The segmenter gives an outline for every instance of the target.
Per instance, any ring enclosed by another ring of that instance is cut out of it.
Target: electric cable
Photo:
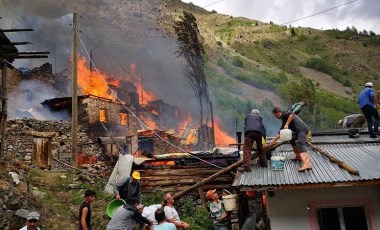
[[[111,87],[107,84],[106,80],[102,77],[103,80],[105,84],[106,84],[110,91],[121,104],[133,117],[135,117],[138,122],[144,127],[145,127],[151,131],[156,136],[161,140],[166,143],[177,149],[190,155],[200,161],[202,161],[217,168],[222,169],[224,168],[217,165],[216,165],[198,157],[193,154],[174,144],[160,136],[158,133],[149,126],[139,119],[139,117],[132,111],[127,107],[124,104]],[[96,72],[100,73],[94,62],[90,58],[90,56],[85,45],[84,44],[77,30],[74,28],[76,31],[78,35],[79,40],[85,51],[88,58],[89,58],[93,65]]]

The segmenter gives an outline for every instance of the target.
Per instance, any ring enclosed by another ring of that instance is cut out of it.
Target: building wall
[[[71,161],[71,123],[69,122],[52,120],[53,121],[43,121],[32,119],[18,119],[14,120],[7,120],[5,154],[14,155],[20,160],[31,163],[33,151],[33,132],[54,132],[57,134],[52,139],[51,147],[52,151],[52,157],[60,160],[67,161]],[[100,156],[102,151],[99,145],[93,142],[96,142],[86,134],[86,131],[83,127],[79,125],[78,130],[78,152],[90,155]],[[53,160],[53,167],[58,166]]]
[[[275,190],[275,196],[271,198],[267,196],[268,210],[271,223],[271,229],[274,230],[314,229],[311,224],[311,219],[309,219],[309,214],[313,211],[311,205],[314,202],[325,202],[334,204],[334,203],[339,202],[345,204],[352,202],[370,201],[368,202],[372,204],[372,209],[366,209],[366,213],[367,219],[371,214],[374,222],[371,229],[375,230],[380,228],[380,186],[365,186],[361,187],[346,187],[326,188],[314,189],[292,190]]]
[[[135,118],[122,104],[116,103],[110,101],[97,98],[88,97],[84,99],[79,107],[78,116],[78,122],[87,127],[89,132],[94,137],[108,136],[107,130],[115,136],[132,136],[131,142],[132,153],[136,152],[138,147],[137,138],[137,122]],[[99,114],[99,109],[105,109],[107,116],[107,122],[104,123],[105,129],[101,123],[99,119],[100,115]],[[127,114],[127,125],[121,125],[121,120],[120,116],[121,112]]]

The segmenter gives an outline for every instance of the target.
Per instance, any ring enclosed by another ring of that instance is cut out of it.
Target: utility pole
[[[2,70],[1,89],[1,122],[0,120],[1,128],[1,136],[0,155],[0,160],[3,156],[4,158],[5,143],[6,137],[5,139],[6,132],[7,112],[7,70],[8,66],[5,60],[2,64]]]
[[[77,127],[78,119],[77,110],[78,106],[77,89],[77,30],[77,13],[73,13],[73,46],[72,57],[73,61],[72,66],[72,111],[71,132],[71,144],[72,162],[72,166],[77,167]]]

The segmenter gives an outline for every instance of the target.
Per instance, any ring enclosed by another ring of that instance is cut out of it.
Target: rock
[[[32,156],[28,155],[27,154],[24,158],[24,160],[29,161],[32,159]]]
[[[65,175],[61,175],[60,178],[62,179],[66,179],[68,177]]]
[[[33,189],[32,194],[42,199],[44,199],[46,197],[46,193],[36,190],[34,190]]]
[[[15,213],[15,215],[19,217],[24,218],[26,219],[27,215],[28,215],[29,211],[25,209],[18,209]]]
[[[81,168],[86,169],[90,168],[92,166],[89,164],[83,164],[82,163]]]

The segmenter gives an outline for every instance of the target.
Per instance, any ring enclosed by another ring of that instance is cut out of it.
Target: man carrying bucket
[[[306,141],[306,136],[309,131],[308,127],[296,114],[293,120],[289,124],[289,128],[292,132],[292,137],[289,143],[292,145],[294,153],[295,153],[296,157],[291,160],[296,161],[301,161],[303,166],[297,170],[300,172],[307,170],[311,170],[312,166],[310,158],[307,152]],[[278,119],[282,119],[282,125],[280,129],[283,129],[288,120],[290,113],[286,112],[285,114],[280,108],[276,107],[272,110],[273,115]],[[271,142],[270,146],[275,144],[280,137],[279,132]]]
[[[134,171],[131,177],[126,177],[120,181],[116,183],[114,187],[115,197],[116,200],[122,199],[128,202],[129,199],[133,197],[139,200],[137,201],[140,202],[140,195],[141,187],[140,178],[141,180],[140,174],[138,171]]]
[[[217,195],[216,189],[212,190],[209,190],[206,194],[206,198],[210,200],[211,200],[210,207],[211,216],[213,220],[214,228],[214,230],[230,230],[230,213],[225,211],[224,208],[223,201],[219,200],[218,193]]]

